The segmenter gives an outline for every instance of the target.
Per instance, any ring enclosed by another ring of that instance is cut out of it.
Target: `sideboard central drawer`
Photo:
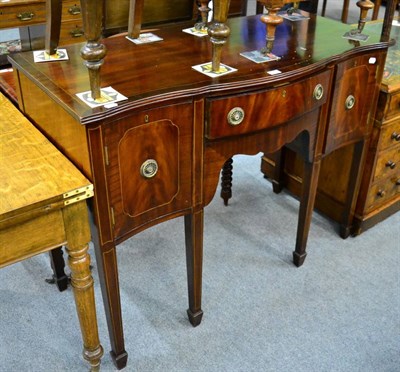
[[[276,88],[255,93],[239,95],[228,97],[212,99],[207,100],[206,111],[206,136],[210,139],[232,136],[248,133],[280,125],[315,109],[319,107],[325,103],[328,92],[329,82],[331,74],[329,70],[325,72],[295,83]]]

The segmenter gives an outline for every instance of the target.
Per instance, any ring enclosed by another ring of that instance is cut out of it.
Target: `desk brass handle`
[[[75,29],[70,31],[70,35],[74,38],[76,38],[80,37],[84,35],[84,33],[82,29],[77,28]]]
[[[378,190],[377,195],[379,197],[384,197],[386,194],[387,193],[383,190]]]
[[[314,89],[313,93],[313,97],[317,100],[318,100],[322,99],[324,92],[324,90],[322,84],[317,84]]]
[[[385,164],[385,166],[391,168],[389,169],[394,169],[396,167],[396,163],[390,160]]]
[[[75,5],[71,7],[68,10],[69,14],[73,15],[77,15],[81,13],[81,8],[78,6]]]
[[[33,12],[22,12],[24,13],[19,13],[17,16],[17,18],[21,21],[27,21],[32,20],[35,15]]]
[[[346,99],[345,104],[346,109],[349,110],[353,108],[355,104],[356,100],[354,96],[353,95],[349,95]]]
[[[157,174],[158,170],[158,163],[153,159],[148,159],[141,165],[140,172],[141,176],[145,178],[149,179],[153,177]]]
[[[396,141],[400,141],[400,133],[393,132],[391,136],[391,140],[392,139]]]
[[[228,114],[227,117],[228,123],[233,126],[235,126],[241,124],[244,119],[245,113],[243,109],[239,107],[234,107],[236,108],[231,109]]]

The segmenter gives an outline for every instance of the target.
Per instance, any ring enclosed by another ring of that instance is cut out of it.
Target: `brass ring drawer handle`
[[[32,20],[35,15],[33,12],[22,12],[24,13],[19,13],[17,16],[17,18],[21,21],[27,21]]]
[[[141,176],[147,179],[153,178],[157,173],[158,171],[158,163],[153,159],[149,159],[144,162],[143,163],[140,168],[140,172]]]
[[[74,38],[76,38],[80,37],[84,35],[84,33],[82,29],[77,28],[75,29],[70,31],[70,35]]]
[[[227,120],[230,125],[235,126],[241,124],[244,119],[245,115],[245,113],[243,109],[239,107],[234,107],[236,108],[231,109],[228,114],[227,116]]]
[[[391,140],[392,139],[396,141],[400,141],[400,133],[394,132],[393,132],[391,136]]]
[[[394,169],[396,167],[396,163],[390,160],[385,164],[385,166],[391,168],[389,169]]]
[[[356,100],[354,96],[353,95],[349,95],[346,99],[345,104],[346,109],[349,110],[353,108],[355,104]]]
[[[324,90],[322,84],[317,84],[314,89],[313,93],[313,97],[317,100],[318,100],[322,99],[324,92]]]
[[[77,15],[81,13],[81,8],[78,6],[75,5],[71,7],[68,10],[69,14],[73,15]]]

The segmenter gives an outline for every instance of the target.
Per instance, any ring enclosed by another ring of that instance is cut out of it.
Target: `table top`
[[[44,212],[56,207],[57,203],[66,204],[74,202],[76,198],[84,199],[93,195],[93,188],[90,182],[76,169],[74,165],[51,144],[16,108],[9,100],[0,93],[0,172],[1,176],[0,187],[0,227],[8,219],[30,211],[42,209]]]
[[[3,7],[15,6],[28,5],[41,3],[45,3],[47,1],[45,0],[0,0],[0,8]]]
[[[101,69],[101,87],[111,86],[129,99],[113,108],[91,108],[81,101],[75,94],[90,90],[87,70],[80,56],[80,50],[84,44],[77,44],[67,47],[70,60],[47,63],[34,63],[32,52],[14,54],[9,58],[12,64],[42,89],[77,120],[84,124],[115,115],[133,108],[153,103],[205,94],[209,96],[221,94],[238,93],[243,89],[247,91],[291,82],[320,69],[324,69],[330,63],[368,49],[372,51],[381,48],[387,48],[388,43],[380,43],[380,30],[370,29],[366,25],[364,33],[369,33],[369,40],[357,46],[342,37],[344,33],[350,30],[350,26],[327,18],[310,15],[310,19],[296,22],[285,21],[277,27],[275,43],[273,53],[282,58],[278,61],[257,64],[241,56],[241,52],[259,50],[265,45],[266,28],[257,16],[233,18],[227,22],[232,32],[222,52],[222,62],[238,71],[216,78],[211,78],[192,69],[192,66],[211,61],[212,55],[212,46],[208,37],[199,38],[182,32],[182,25],[172,25],[152,31],[164,40],[150,44],[137,45],[128,40],[122,35],[102,40],[108,51]],[[279,74],[269,75],[273,70],[279,70]]]

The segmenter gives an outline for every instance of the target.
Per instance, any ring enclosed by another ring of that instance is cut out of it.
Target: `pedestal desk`
[[[230,19],[231,35],[222,52],[222,62],[238,71],[213,79],[193,70],[192,66],[211,61],[211,46],[208,38],[197,38],[182,32],[182,26],[169,26],[155,31],[164,41],[145,45],[135,45],[122,36],[104,40],[108,53],[101,71],[103,87],[111,86],[129,99],[113,107],[91,109],[76,97],[76,93],[89,90],[87,72],[80,57],[81,44],[68,47],[70,61],[45,64],[34,64],[31,53],[14,54],[10,59],[15,71],[21,109],[84,173],[94,184],[95,194],[93,206],[95,247],[114,360],[118,368],[123,368],[128,360],[123,337],[116,254],[116,246],[136,233],[168,219],[185,215],[185,225],[189,303],[188,316],[193,325],[199,324],[202,316],[201,301],[203,222],[203,210],[213,197],[218,183],[220,171],[226,160],[236,154],[255,154],[261,151],[273,152],[290,143],[303,154],[305,170],[294,261],[298,266],[303,263],[322,154],[326,151],[353,141],[360,141],[359,152],[360,158],[371,128],[368,119],[376,101],[388,43],[380,43],[380,34],[371,34],[368,42],[356,46],[341,36],[350,28],[335,21],[310,15],[310,19],[299,22],[286,21],[277,28],[273,52],[282,58],[277,61],[258,64],[240,56],[241,52],[261,49],[265,44],[265,28],[257,16]],[[359,180],[359,164],[355,164],[354,186]],[[350,94],[355,100],[352,107],[345,107]],[[332,120],[331,109],[338,113],[340,120]],[[349,205],[355,204],[350,194]],[[356,117],[366,118],[360,123]]]

